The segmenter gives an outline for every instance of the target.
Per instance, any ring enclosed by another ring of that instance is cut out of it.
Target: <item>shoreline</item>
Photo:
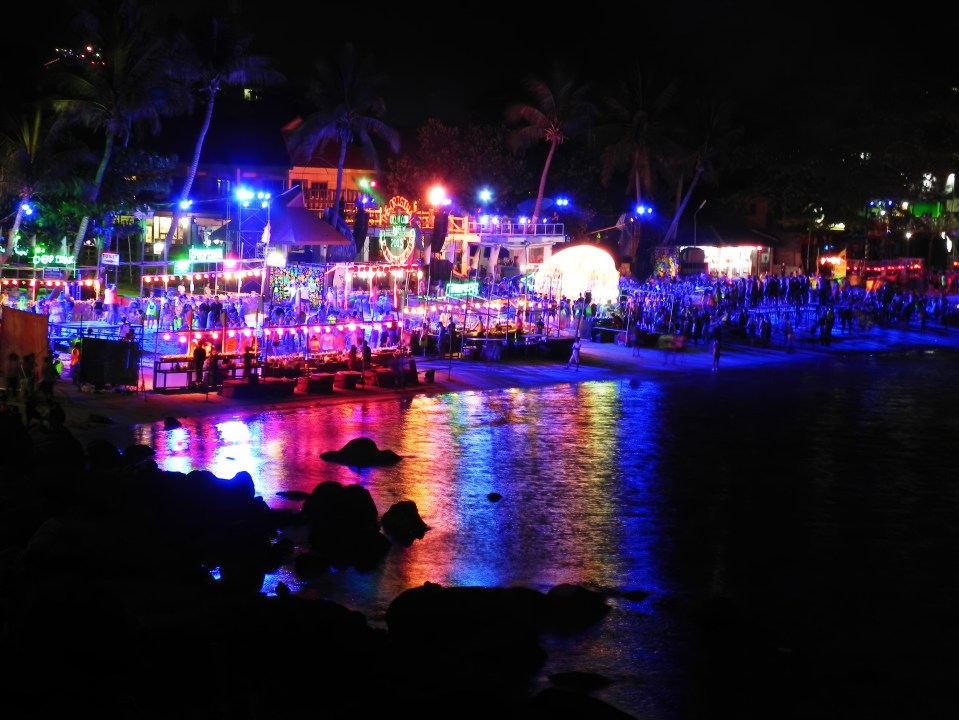
[[[575,382],[629,380],[641,379],[645,375],[660,377],[681,373],[694,376],[712,373],[712,353],[705,343],[675,351],[641,347],[636,355],[633,348],[587,341],[582,345],[580,369],[567,369],[564,361],[531,358],[494,362],[453,358],[416,358],[421,379],[417,385],[403,389],[383,388],[371,385],[350,390],[339,388],[327,393],[295,393],[286,396],[251,399],[225,397],[215,392],[176,391],[153,392],[152,366],[141,368],[140,389],[135,392],[107,390],[98,392],[83,392],[67,377],[56,382],[53,399],[64,409],[67,429],[83,443],[120,434],[131,426],[162,423],[167,419],[193,416],[240,415],[308,406],[405,399],[451,393],[528,388]],[[828,346],[811,337],[798,338],[792,351],[777,343],[765,349],[742,342],[724,342],[719,373],[772,365],[785,368],[795,363],[815,362],[826,357],[911,351],[959,350],[959,333],[941,327],[927,328],[924,332],[910,326],[878,329],[834,336]],[[425,382],[422,378],[425,370],[433,370],[434,382]]]

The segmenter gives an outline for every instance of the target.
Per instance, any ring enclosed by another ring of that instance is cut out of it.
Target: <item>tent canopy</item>
[[[560,250],[554,254],[541,265],[536,276],[535,283],[537,292],[551,293],[555,296],[564,296],[574,300],[582,293],[591,292],[593,301],[600,305],[610,302],[618,301],[620,275],[614,259],[606,250],[590,245],[579,245]]]
[[[312,211],[305,207],[300,186],[295,186],[279,196],[272,202],[270,210],[270,243],[274,245],[305,246],[352,246],[352,240],[340,233],[328,223],[321,219]]]

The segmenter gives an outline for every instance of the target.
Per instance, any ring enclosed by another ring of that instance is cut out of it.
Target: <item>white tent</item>
[[[541,265],[535,278],[535,288],[538,293],[551,294],[556,298],[564,296],[574,301],[581,293],[591,292],[594,303],[602,305],[609,301],[617,302],[619,297],[619,287],[620,275],[613,257],[603,249],[590,245],[580,245],[566,248],[556,252]]]

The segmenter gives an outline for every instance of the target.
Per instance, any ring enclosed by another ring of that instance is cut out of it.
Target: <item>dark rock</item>
[[[546,654],[538,641],[539,618],[545,603],[544,594],[524,588],[444,587],[428,582],[423,586],[402,592],[387,608],[386,620],[397,667],[411,669],[412,676],[405,680],[414,685],[428,679],[433,683],[454,686],[484,695],[495,692],[510,698],[546,660]]]
[[[92,469],[101,469],[116,468],[123,464],[122,452],[114,444],[106,440],[96,439],[91,441],[87,444],[86,451],[88,465]]]
[[[588,718],[592,720],[628,720],[636,717],[616,708],[603,701],[585,694],[560,688],[551,687],[541,691],[528,703],[529,711],[523,716],[534,718],[548,718],[552,720],[578,720],[582,718]]]
[[[122,451],[122,459],[124,463],[129,466],[136,465],[153,458],[156,454],[154,449],[146,445],[138,444],[128,446]]]
[[[545,628],[553,631],[564,632],[571,632],[587,628],[597,623],[609,612],[610,608],[604,595],[576,585],[568,584],[560,584],[550,589],[547,595],[547,614]]]
[[[389,466],[397,463],[403,458],[391,450],[380,450],[372,439],[362,437],[351,440],[339,450],[326,451],[320,454],[320,458],[326,461],[359,468]]]
[[[562,688],[579,692],[591,692],[605,687],[609,685],[611,681],[605,676],[595,673],[572,671],[571,672],[555,673],[548,676],[549,680]]]
[[[415,502],[408,500],[396,502],[382,515],[381,524],[386,535],[394,542],[404,547],[408,547],[416,540],[424,537],[429,528],[419,515]]]
[[[344,567],[353,566],[359,569],[370,569],[378,563],[389,549],[391,543],[380,531],[378,511],[368,490],[358,485],[342,485],[334,481],[327,481],[317,485],[309,497],[303,502],[302,512],[309,522],[308,542],[312,550],[323,557],[328,558],[334,567]]]

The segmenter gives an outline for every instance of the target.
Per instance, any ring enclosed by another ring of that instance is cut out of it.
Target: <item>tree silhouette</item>
[[[168,262],[169,252],[182,211],[183,203],[188,201],[198,169],[205,140],[211,124],[218,96],[225,87],[263,87],[281,84],[286,80],[285,76],[271,67],[271,61],[263,56],[250,54],[249,49],[253,39],[252,35],[238,35],[233,24],[214,17],[205,17],[198,22],[189,35],[179,35],[179,54],[185,73],[185,81],[191,83],[205,107],[203,119],[195,142],[193,155],[177,201],[174,205],[171,223],[164,245],[164,263]]]
[[[314,73],[307,96],[316,109],[295,128],[290,137],[291,154],[296,162],[307,165],[316,150],[322,150],[331,143],[335,143],[338,149],[336,185],[330,219],[334,227],[339,227],[339,215],[347,150],[350,145],[360,146],[374,168],[379,168],[379,155],[374,140],[384,141],[392,152],[397,153],[400,146],[400,134],[381,119],[386,110],[385,103],[378,90],[386,78],[375,73],[369,59],[360,57],[352,43],[346,43],[339,48],[331,58],[317,61],[313,66]]]
[[[688,153],[678,139],[678,119],[675,112],[679,87],[678,79],[672,78],[661,83],[655,73],[644,73],[636,63],[627,68],[625,76],[603,94],[603,119],[597,130],[601,151],[602,182],[608,185],[617,173],[624,172],[626,177],[625,193],[631,194],[636,205],[652,202],[658,188],[672,185],[671,178]],[[641,242],[641,223],[633,223],[622,235],[626,246],[621,248],[623,254],[635,261]]]
[[[7,113],[0,120],[0,166],[5,183],[17,196],[13,222],[9,230],[5,249],[0,255],[0,264],[5,264],[13,252],[24,217],[25,209],[35,198],[54,193],[80,192],[80,184],[75,179],[74,172],[79,162],[90,157],[85,148],[76,142],[65,142],[55,130],[52,115],[44,110],[42,103],[32,103],[21,113]]]
[[[178,113],[188,106],[186,88],[177,75],[174,50],[163,33],[163,17],[152,12],[155,8],[133,0],[120,0],[95,6],[99,12],[86,11],[77,16],[76,25],[80,35],[93,49],[91,54],[58,62],[54,69],[57,98],[52,102],[61,122],[78,125],[103,135],[103,146],[92,182],[88,183],[84,200],[92,204],[97,202],[106,172],[116,147],[125,147],[135,132],[146,127],[155,134],[159,131],[161,117]],[[73,256],[75,262],[79,256],[91,218],[86,215],[81,221],[74,241]]]
[[[588,131],[596,109],[589,98],[590,86],[577,83],[576,78],[559,66],[555,66],[551,82],[547,82],[532,76],[526,78],[525,85],[532,98],[532,103],[513,102],[506,110],[507,123],[520,125],[511,132],[510,143],[513,150],[526,149],[545,141],[549,147],[542,170],[531,220],[532,225],[539,219],[549,171],[557,148],[571,138]]]

